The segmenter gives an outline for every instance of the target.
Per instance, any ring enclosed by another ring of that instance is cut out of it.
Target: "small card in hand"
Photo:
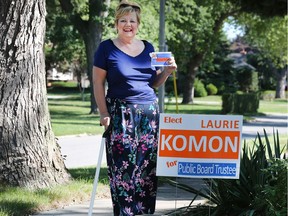
[[[151,66],[156,66],[160,67],[165,66],[163,67],[168,66],[168,60],[172,57],[171,52],[152,52],[151,54],[150,52],[151,62]]]

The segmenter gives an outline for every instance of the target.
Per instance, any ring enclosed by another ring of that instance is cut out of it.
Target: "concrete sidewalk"
[[[154,215],[158,216],[166,214],[173,211],[178,208],[188,206],[194,197],[194,195],[178,188],[167,184],[164,185],[159,187],[157,192],[156,209]],[[75,205],[65,207],[60,209],[43,212],[35,216],[44,216],[42,215],[51,216],[65,215],[70,216],[81,216],[88,215],[90,203],[86,201],[86,203]],[[113,215],[112,203],[111,199],[100,199],[96,198],[94,203],[93,214],[94,215],[109,216]],[[178,178],[179,182],[187,184],[196,188],[206,187],[201,179],[190,179]],[[195,205],[205,202],[205,200],[197,199],[192,203]]]
[[[59,137],[58,143],[60,144],[62,153],[66,158],[65,163],[67,168],[72,168],[92,166],[96,166],[98,159],[101,140],[101,135],[80,135],[78,136],[69,136]],[[278,130],[279,134],[283,134],[288,136],[287,127],[287,112],[286,114],[268,115],[267,116],[255,117],[255,121],[248,123],[244,123],[242,133],[242,139],[255,139],[258,132],[263,137],[263,129],[265,129],[268,135],[272,135],[274,130]],[[165,215],[165,213],[173,211],[177,208],[189,205],[194,196],[192,194],[167,184],[159,187],[158,189],[155,215]],[[57,216],[59,215],[76,216],[88,215],[90,202],[79,205],[68,206],[60,209],[44,212],[36,215],[44,215]],[[109,216],[113,214],[111,199],[98,199],[96,198],[93,211],[94,215]],[[178,180],[199,189],[200,188],[205,187],[201,179],[189,178],[178,178]],[[102,164],[105,167],[105,150],[104,152]],[[205,200],[203,200],[197,200],[192,204],[195,205]]]

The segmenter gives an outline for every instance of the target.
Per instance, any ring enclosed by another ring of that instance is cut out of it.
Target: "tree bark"
[[[192,92],[194,87],[194,83],[195,79],[198,69],[202,62],[205,54],[203,53],[198,53],[191,58],[189,63],[187,73],[184,80],[182,105],[183,104],[186,104],[193,103],[193,99]]]
[[[45,33],[45,19],[46,11],[45,0],[33,0],[35,1],[21,0],[16,1],[10,0],[1,0],[0,5],[0,116],[0,183],[15,186],[19,186],[29,188],[41,188],[63,183],[69,181],[70,177],[65,167],[60,150],[51,127],[50,117],[48,107],[45,79],[45,65],[43,48]]]
[[[90,32],[84,33],[83,31],[82,36],[84,39],[85,44],[87,59],[87,64],[88,76],[90,83],[90,90],[91,98],[90,96],[91,103],[91,107],[90,114],[96,114],[98,113],[98,109],[95,98],[93,88],[93,83],[92,72],[94,57],[94,53],[97,47],[100,43],[101,42],[103,29],[99,29],[99,24],[93,23],[88,23],[90,24],[88,29],[90,29]]]
[[[276,73],[275,71],[276,77],[276,93],[275,98],[285,99],[286,95],[285,97],[285,88],[287,84],[286,79],[287,79],[287,75],[288,71],[286,66],[285,68],[281,69],[279,69]]]

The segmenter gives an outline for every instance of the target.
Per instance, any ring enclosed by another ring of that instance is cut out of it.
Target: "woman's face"
[[[131,12],[121,17],[117,22],[116,27],[118,31],[118,35],[121,36],[125,37],[129,37],[131,38],[135,36],[138,31],[138,27],[139,25],[137,21],[137,17],[135,12]]]

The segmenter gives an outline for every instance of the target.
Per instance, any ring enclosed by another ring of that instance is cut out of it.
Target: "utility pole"
[[[166,51],[165,38],[165,0],[160,0],[160,16],[159,33],[159,51],[162,52]],[[159,105],[160,112],[163,113],[164,111],[164,107],[165,89],[165,82],[163,85],[159,87],[158,91]]]

